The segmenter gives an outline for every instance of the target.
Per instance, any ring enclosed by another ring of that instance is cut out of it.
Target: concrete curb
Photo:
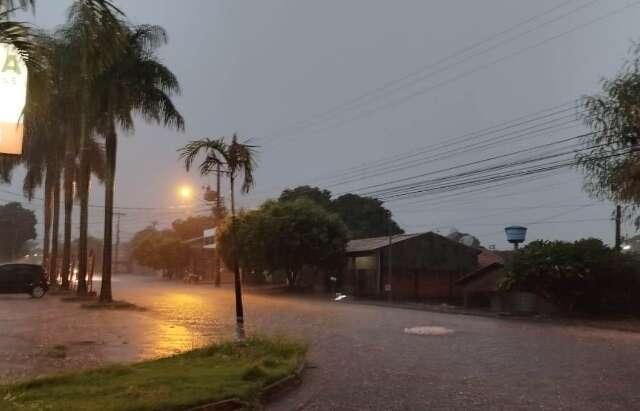
[[[236,399],[229,399],[184,410],[185,411],[226,411],[249,410],[257,406],[264,406],[268,403],[273,401],[296,388],[302,383],[302,374],[306,366],[306,362],[304,358],[292,374],[281,379],[263,388],[259,396],[259,404],[252,404]]]

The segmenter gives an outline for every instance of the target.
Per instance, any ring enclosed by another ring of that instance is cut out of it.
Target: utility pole
[[[387,278],[388,290],[388,298],[391,302],[392,298],[392,241],[391,218],[391,213],[388,209],[387,214],[388,248]]]
[[[120,221],[121,217],[126,215],[125,213],[117,212],[113,214],[117,217],[116,224],[116,240],[114,257],[115,261],[115,266],[114,273],[118,272],[119,253],[120,237]]]
[[[615,217],[615,250],[620,251],[621,251],[622,240],[621,235],[621,229],[622,213],[621,206],[617,204],[616,208]]]
[[[222,215],[221,204],[221,197],[220,193],[221,187],[221,170],[219,162],[216,168],[216,207],[215,212],[216,228],[216,232],[220,225]],[[221,260],[219,252],[219,249],[216,245],[215,254],[216,252],[215,277],[215,287],[220,287],[221,283]]]

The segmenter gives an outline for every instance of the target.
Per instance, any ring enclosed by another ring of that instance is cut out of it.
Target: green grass
[[[248,339],[244,344],[223,343],[170,357],[124,366],[116,366],[72,374],[41,378],[8,385],[0,385],[0,409],[8,411],[20,410],[115,411],[183,410],[187,408],[231,398],[254,402],[263,387],[293,373],[304,357],[307,347],[299,342],[280,338],[274,339],[256,337]]]

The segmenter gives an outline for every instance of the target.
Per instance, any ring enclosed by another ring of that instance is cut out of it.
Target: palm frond
[[[238,142],[237,134],[233,134],[232,141],[228,148],[227,155],[227,166],[230,173],[243,176],[243,182],[241,187],[242,193],[248,193],[255,185],[254,173],[257,163],[256,157],[257,155],[257,146],[251,145],[247,142],[243,143]]]
[[[192,141],[182,148],[178,150],[180,159],[184,160],[187,173],[191,169],[194,162],[200,154],[204,154],[205,156],[204,160],[200,163],[199,168],[201,175],[207,175],[219,166],[224,166],[227,162],[226,154],[227,152],[227,146],[223,139],[212,139],[206,138],[200,140]]]

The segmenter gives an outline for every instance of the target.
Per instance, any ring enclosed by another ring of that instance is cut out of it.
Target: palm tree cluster
[[[37,189],[42,189],[44,205],[44,260],[53,283],[60,279],[62,289],[69,289],[72,272],[71,242],[72,238],[72,211],[75,200],[80,207],[77,286],[77,294],[87,294],[89,193],[91,177],[97,177],[105,186],[104,217],[104,246],[100,301],[111,301],[112,233],[118,132],[133,132],[136,117],[180,130],[184,129],[184,120],[170,98],[181,91],[177,78],[157,57],[157,49],[168,41],[164,28],[153,25],[131,25],[124,14],[110,0],[76,0],[70,7],[66,23],[51,33],[29,30],[23,23],[11,23],[10,34],[21,28],[23,35],[11,43],[25,55],[37,62],[30,67],[28,77],[27,104],[24,110],[24,150],[20,157],[0,156],[0,178],[10,183],[12,169],[21,164],[26,170],[23,186],[26,197],[32,199]],[[1,10],[33,7],[33,0],[0,0]],[[57,266],[59,254],[60,204],[63,208],[62,267]],[[12,40],[4,31],[3,21],[9,22],[8,15],[0,18],[0,41]]]

